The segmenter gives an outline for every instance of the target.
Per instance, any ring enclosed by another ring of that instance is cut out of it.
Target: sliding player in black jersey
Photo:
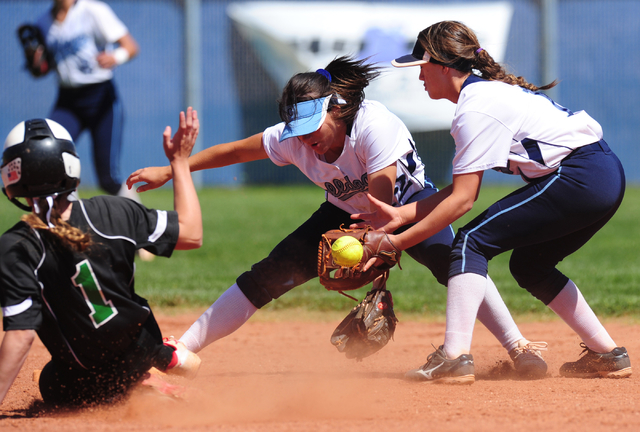
[[[151,210],[130,199],[112,196],[99,196],[89,199],[79,199],[75,192],[80,180],[80,162],[70,135],[61,125],[49,119],[37,119],[21,122],[8,135],[3,149],[2,176],[5,193],[12,202],[29,212],[0,238],[0,299],[3,315],[4,338],[0,347],[0,402],[3,400],[21,368],[37,334],[53,358],[40,373],[39,386],[44,401],[57,404],[80,404],[112,400],[143,380],[150,368],[182,374],[193,373],[199,365],[198,357],[181,346],[163,343],[161,332],[146,300],[134,292],[134,262],[136,250],[144,248],[156,255],[169,257],[175,249],[184,250],[198,248],[202,242],[202,222],[199,202],[190,174],[188,159],[199,132],[197,113],[190,109],[180,115],[180,127],[172,139],[170,126],[165,129],[163,146],[173,171],[174,211]]]

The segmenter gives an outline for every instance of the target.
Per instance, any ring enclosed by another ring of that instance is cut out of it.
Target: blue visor
[[[290,110],[296,119],[291,120],[285,127],[283,132],[279,140],[281,143],[284,139],[305,135],[317,131],[324,122],[330,101],[333,95],[331,95],[317,99],[301,102],[296,104],[294,109],[292,106]]]

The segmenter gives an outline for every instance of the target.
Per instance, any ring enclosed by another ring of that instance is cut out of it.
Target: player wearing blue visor
[[[323,124],[330,106],[337,104],[346,104],[346,102],[338,96],[334,95],[330,95],[324,97],[303,102],[299,102],[291,108],[291,120],[287,122],[283,132],[279,140],[281,142],[286,139],[306,135],[317,131]]]
[[[412,136],[401,120],[380,103],[364,98],[364,90],[379,74],[376,66],[341,56],[319,71],[296,74],[284,87],[279,104],[279,111],[282,122],[246,139],[212,146],[190,157],[191,171],[220,167],[236,163],[268,158],[278,166],[295,165],[313,182],[326,191],[326,200],[310,218],[278,244],[269,255],[238,277],[236,281],[191,327],[180,339],[188,349],[195,352],[238,329],[260,308],[298,286],[317,276],[317,253],[322,234],[352,223],[351,213],[370,211],[369,194],[391,205],[398,206],[433,195],[438,191],[426,175],[424,165],[417,153]],[[521,334],[496,290],[489,290],[477,318],[489,328],[507,350],[513,353],[529,343]],[[451,226],[445,226],[407,251],[412,258],[429,268],[439,282],[446,286],[449,257],[453,233]],[[168,167],[151,167],[136,171],[128,178],[128,183],[147,182],[137,189],[143,191],[159,187],[172,178]],[[547,366],[540,356],[527,352],[521,358],[530,361],[516,363],[521,374],[545,375]]]

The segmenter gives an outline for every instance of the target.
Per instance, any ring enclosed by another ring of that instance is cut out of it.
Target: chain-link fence
[[[629,181],[640,181],[640,151],[634,140],[640,135],[640,52],[637,48],[640,32],[636,21],[640,13],[640,2],[632,0],[556,0],[558,69],[559,84],[556,95],[558,102],[574,111],[584,109],[603,125],[606,139],[622,159]],[[177,113],[186,107],[185,34],[185,0],[105,0],[129,28],[141,48],[139,57],[116,70],[115,81],[125,106],[126,117],[121,172],[123,179],[132,171],[143,166],[165,164],[160,135],[166,125],[176,126]],[[278,122],[277,105],[281,85],[264,61],[264,44],[246,38],[246,33],[228,16],[229,1],[200,0],[200,26],[202,94],[201,118],[202,124],[201,147],[236,140],[257,133]],[[52,0],[0,0],[0,31],[4,42],[0,64],[0,130],[4,135],[18,122],[27,118],[46,117],[56,98],[56,78],[52,75],[36,80],[23,69],[24,61],[15,31],[21,23],[34,21],[52,6]],[[536,84],[542,84],[541,0],[516,0],[509,2],[463,1],[442,1],[426,2],[370,2],[366,5],[458,7],[500,4],[509,6],[511,11],[503,61],[510,70]],[[295,167],[278,167],[266,160],[205,172],[201,179],[204,186],[267,183],[307,182]],[[430,177],[439,184],[449,182],[453,144],[446,127],[436,130],[411,130]],[[350,16],[341,9],[345,2],[308,2],[309,6],[329,8],[335,16],[334,20],[346,29],[367,16]],[[77,142],[83,163],[83,184],[95,185],[89,136],[83,136]],[[315,18],[311,9],[298,20],[313,26]],[[508,176],[488,175],[486,181],[508,181]],[[277,25],[285,29],[293,23],[284,21]],[[260,3],[282,7],[284,2]],[[453,9],[448,19],[458,19]],[[302,5],[299,1],[288,4]]]

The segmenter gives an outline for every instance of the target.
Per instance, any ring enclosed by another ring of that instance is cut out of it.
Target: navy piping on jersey
[[[419,184],[415,176],[413,175],[417,167],[417,163],[413,157],[414,155],[417,156],[417,150],[413,141],[409,140],[410,145],[413,151],[406,156],[408,164],[404,164],[402,160],[400,159],[397,161],[403,165],[414,180],[414,184]],[[421,190],[417,191],[410,197],[406,200],[404,200],[404,192],[398,199],[400,205],[404,205],[407,202],[414,196],[418,194],[428,186],[434,189],[439,190],[430,182],[425,181],[428,177],[424,171],[425,180]],[[405,189],[406,190],[410,189],[407,186]],[[398,179],[396,177],[396,184]]]
[[[544,160],[539,146],[540,142],[529,138],[524,138],[521,142],[530,159],[543,165],[543,166],[547,166]],[[570,116],[575,114],[568,109],[558,104],[550,98],[545,93],[538,91],[535,92],[522,87],[519,87],[525,91],[537,95],[545,97],[550,102],[558,109],[567,113]],[[460,91],[469,85],[478,82],[488,82],[488,81],[478,76],[471,74],[464,82]],[[568,148],[565,146],[548,143],[542,143],[545,145]]]
[[[488,81],[472,73],[464,82],[461,88],[461,91],[468,85],[473,83],[486,81]]]
[[[548,168],[552,168],[545,164],[545,162],[541,152],[540,145],[542,144],[546,146],[560,148],[568,149],[572,151],[575,150],[565,145],[542,142],[530,138],[526,138],[521,141],[522,146],[527,152],[529,159],[534,161]],[[511,151],[510,154],[516,154]],[[513,141],[516,142],[515,138]]]
[[[491,221],[496,218],[512,210],[521,206],[538,197],[544,193],[556,180],[560,178],[560,174],[562,167],[560,167],[556,172],[556,177],[549,182],[543,189],[534,195],[519,203],[503,210],[479,224],[479,225],[469,231],[464,237],[463,245],[462,250],[462,260],[461,273],[465,273],[466,259],[466,255],[465,253],[467,245],[468,237],[475,231]]]
[[[416,178],[413,174],[417,165],[414,159],[407,154],[407,160],[411,162],[409,166],[403,163],[403,161],[399,159],[397,162],[403,165],[413,181],[411,180],[407,180],[413,184],[419,184]],[[405,182],[404,189],[405,189],[401,196],[398,197],[399,204],[402,205],[407,202],[404,198],[404,194],[410,189]],[[430,183],[427,183],[426,179],[421,190],[415,192],[412,196],[420,192],[425,189],[427,184],[434,188],[436,187]],[[413,152],[409,153],[412,155],[416,154],[414,150]],[[398,180],[396,177],[396,184]]]
[[[408,154],[407,154],[406,158],[408,163],[406,166],[410,174],[414,173],[417,166],[417,164],[413,157],[414,153],[416,152],[412,152]]]
[[[521,143],[528,154],[528,158],[539,163],[542,165],[546,166],[544,159],[543,159],[541,151],[539,146],[538,141],[527,138],[521,141]]]
[[[46,257],[46,251],[44,243],[36,229],[32,229],[39,241],[43,250],[42,257],[36,268],[34,272],[37,281],[40,286],[41,290],[41,297],[44,303],[56,322],[58,321],[57,317],[48,302],[45,296],[44,287],[42,283],[38,278],[38,271],[44,262]],[[77,363],[84,369],[88,369],[78,358],[64,335],[60,331],[60,336],[64,341]]]

